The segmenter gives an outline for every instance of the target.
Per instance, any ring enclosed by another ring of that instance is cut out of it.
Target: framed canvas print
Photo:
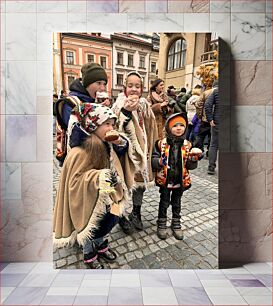
[[[161,33],[157,32],[143,33],[53,33],[53,94],[52,98],[53,116],[54,169],[53,250],[54,267],[62,269],[209,269],[218,268],[218,163],[217,159],[219,124],[218,63],[219,45],[216,33]]]

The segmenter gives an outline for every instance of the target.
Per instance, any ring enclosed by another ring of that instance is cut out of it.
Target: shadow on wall
[[[221,122],[219,142],[219,245],[219,268],[228,268],[238,266],[248,262],[261,261],[270,256],[266,250],[267,244],[269,244],[270,236],[265,235],[259,238],[258,226],[253,223],[253,214],[251,210],[249,191],[248,173],[249,153],[239,153],[239,134],[232,133],[232,129],[239,126],[240,120],[234,111],[236,103],[236,90],[239,90],[236,81],[239,75],[235,75],[235,67],[236,61],[234,61],[231,52],[230,45],[219,38],[219,88],[221,112]],[[261,220],[258,218],[257,223]],[[262,222],[267,222],[263,219]]]
[[[236,260],[236,254],[233,253],[235,249],[240,247],[240,238],[239,233],[234,232],[235,227],[234,220],[230,219],[230,202],[232,199],[230,193],[230,178],[232,177],[237,178],[235,173],[240,174],[242,170],[240,166],[240,153],[233,153],[231,149],[231,131],[232,127],[231,122],[231,106],[232,92],[235,87],[234,64],[231,52],[230,45],[220,38],[219,39],[219,88],[220,104],[221,122],[219,140],[219,212],[219,268],[224,268],[239,265],[239,253],[237,256],[238,260]],[[234,169],[232,161],[236,154],[238,160],[236,169]],[[232,139],[232,143],[236,143],[235,147],[238,148],[238,139]],[[241,220],[244,224],[247,220]]]

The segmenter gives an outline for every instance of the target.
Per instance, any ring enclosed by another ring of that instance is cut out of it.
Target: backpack
[[[61,167],[62,166],[64,161],[67,154],[67,150],[68,136],[67,132],[68,126],[63,120],[62,115],[63,107],[66,103],[67,104],[71,107],[71,111],[75,106],[83,104],[82,103],[82,102],[78,97],[74,96],[70,96],[63,98],[59,99],[56,103],[56,149],[55,154],[56,158],[59,162],[59,166]]]

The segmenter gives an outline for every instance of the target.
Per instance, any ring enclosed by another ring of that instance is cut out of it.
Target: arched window
[[[185,40],[183,39],[179,39],[175,41],[174,41],[172,45],[170,46],[168,54],[168,62],[167,69],[168,71],[180,68],[184,66],[185,66],[186,58],[186,51],[187,45]]]

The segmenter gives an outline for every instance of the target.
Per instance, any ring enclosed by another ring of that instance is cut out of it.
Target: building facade
[[[150,64],[152,49],[152,43],[144,39],[138,35],[133,36],[132,34],[128,33],[127,34],[121,33],[116,33],[110,36],[113,43],[113,84],[112,95],[115,99],[123,88],[127,75],[131,71],[137,71],[142,77],[144,86],[143,89],[143,96],[147,96],[149,88],[150,80],[149,82],[150,72]],[[155,63],[157,64],[155,55],[153,58]]]
[[[89,62],[92,63],[92,62],[99,63],[106,71],[108,78],[108,83],[106,89],[109,95],[111,95],[112,83],[112,43],[109,37],[102,37],[100,33],[62,33],[60,37],[61,42],[62,58],[62,65],[63,69],[62,74],[63,89],[67,92],[69,91],[69,86],[74,79],[81,77],[81,66]]]
[[[210,50],[211,37],[211,33],[160,33],[160,44],[159,59],[158,76],[164,80],[166,88],[171,85],[178,89],[184,87],[188,90],[192,89],[196,85],[201,83],[199,79],[196,75],[196,72],[202,62],[202,55]]]

